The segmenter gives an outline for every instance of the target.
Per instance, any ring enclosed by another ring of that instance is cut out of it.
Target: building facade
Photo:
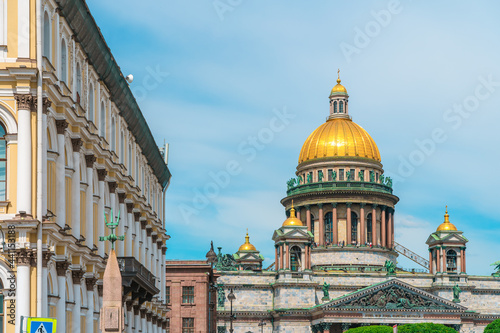
[[[352,121],[349,110],[349,97],[339,78],[329,97],[329,111],[326,122],[309,135],[301,149],[295,178],[290,179],[287,184],[287,195],[281,202],[286,210],[287,217],[272,234],[275,250],[274,268],[263,269],[255,266],[255,247],[246,240],[235,255],[217,255],[217,266],[219,292],[217,333],[227,332],[232,325],[235,333],[258,332],[297,332],[330,333],[343,332],[350,328],[367,325],[388,325],[427,322],[442,323],[463,332],[482,332],[487,323],[500,317],[500,278],[492,276],[474,276],[466,270],[466,238],[450,221],[447,209],[444,221],[428,238],[429,254],[428,260],[409,251],[394,240],[394,211],[399,198],[393,194],[392,180],[384,174],[379,151],[374,140],[363,128]],[[396,267],[396,259],[401,252],[427,269],[407,271]],[[235,296],[232,301],[225,296],[232,290]],[[250,259],[247,266],[244,258]]]
[[[164,227],[164,194],[171,176],[164,157],[156,145],[145,119],[84,0],[0,0],[0,223],[3,246],[0,256],[0,281],[2,285],[3,312],[2,332],[20,332],[22,317],[46,317],[57,318],[57,332],[99,332],[99,312],[102,301],[102,281],[109,245],[98,238],[110,234],[104,223],[119,219],[117,234],[125,237],[116,247],[123,278],[126,332],[166,332],[165,256],[167,236]]]
[[[207,333],[212,332],[216,324],[216,284],[217,276],[213,274],[213,269],[211,264],[201,260],[166,260],[166,302],[170,310],[167,314],[167,327],[170,333]]]

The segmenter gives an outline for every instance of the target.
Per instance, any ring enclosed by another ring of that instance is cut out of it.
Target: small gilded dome
[[[330,96],[336,94],[340,93],[345,94],[347,94],[347,92],[346,88],[342,85],[340,83],[341,81],[339,77],[337,80],[337,85],[336,85],[332,88]]]
[[[245,243],[240,246],[238,251],[257,251],[254,245],[252,245],[249,241],[248,229],[245,238]]]
[[[447,211],[447,205],[446,207],[446,211],[444,217],[445,219],[443,223],[438,227],[436,231],[438,232],[443,231],[457,231],[457,229],[449,220],[449,215]]]
[[[348,118],[332,118],[320,126],[307,138],[302,147],[299,158],[299,163],[315,159],[327,158],[358,157],[374,160],[380,163],[381,159],[377,145],[370,135],[361,127]]]
[[[293,206],[293,201],[292,203],[292,207],[290,211],[290,217],[285,220],[282,225],[283,226],[303,226],[303,224],[301,220],[297,218],[296,219],[295,210]]]

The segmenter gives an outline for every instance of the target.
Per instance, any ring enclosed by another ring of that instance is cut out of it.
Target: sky
[[[286,216],[280,201],[286,194],[286,181],[294,176],[301,147],[310,133],[324,122],[329,112],[328,95],[337,78],[337,69],[349,94],[349,112],[355,122],[367,130],[378,145],[386,174],[394,178],[394,193],[401,199],[396,207],[395,237],[398,242],[427,259],[427,238],[442,223],[446,204],[452,221],[467,238],[467,271],[474,275],[489,275],[494,271],[490,264],[500,259],[500,216],[498,212],[500,121],[500,26],[497,15],[500,3],[493,2],[444,1],[429,3],[417,1],[287,1],[235,0],[175,1],[87,0],[88,5],[124,75],[134,74],[132,89],[158,144],[170,143],[168,167],[173,175],[166,196],[166,230],[169,235],[167,259],[204,259],[211,241],[225,253],[235,253],[244,240],[247,227],[251,241],[265,258],[264,268],[274,261],[273,231],[280,227]],[[400,256],[398,265],[408,268],[419,267]]]

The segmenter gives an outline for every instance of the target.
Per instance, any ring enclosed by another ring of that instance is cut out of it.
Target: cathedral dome
[[[341,81],[339,77],[337,80],[337,85],[336,85],[332,88],[331,93],[330,95],[341,94],[347,94],[347,92],[346,88],[342,85],[340,83]]]
[[[379,150],[375,142],[372,138],[363,128],[352,121],[351,119],[342,117],[343,118],[331,118],[325,123],[318,127],[306,140],[302,147],[299,158],[299,164],[310,160],[328,158],[357,157],[370,159],[379,162],[381,161]]]
[[[245,237],[245,243],[240,246],[238,251],[257,251],[254,245],[252,245],[249,241],[249,239],[248,230]]]
[[[457,231],[457,230],[456,226],[452,224],[449,220],[449,215],[447,211],[447,207],[446,206],[446,211],[444,216],[445,218],[444,222],[438,227],[436,231],[438,232],[443,231]]]
[[[290,217],[289,217],[283,222],[282,226],[303,226],[303,224],[301,220],[297,218],[296,219],[295,210],[292,202],[292,207],[290,211]]]

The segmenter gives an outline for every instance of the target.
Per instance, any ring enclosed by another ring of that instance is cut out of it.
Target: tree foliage
[[[455,333],[458,332],[454,329],[446,326],[442,324],[426,323],[420,323],[416,324],[406,324],[398,327],[398,333]]]
[[[486,326],[484,333],[500,333],[500,319],[497,319],[495,320]]]
[[[392,333],[393,331],[391,327],[387,326],[363,326],[361,327],[353,328],[346,331],[345,333]]]

